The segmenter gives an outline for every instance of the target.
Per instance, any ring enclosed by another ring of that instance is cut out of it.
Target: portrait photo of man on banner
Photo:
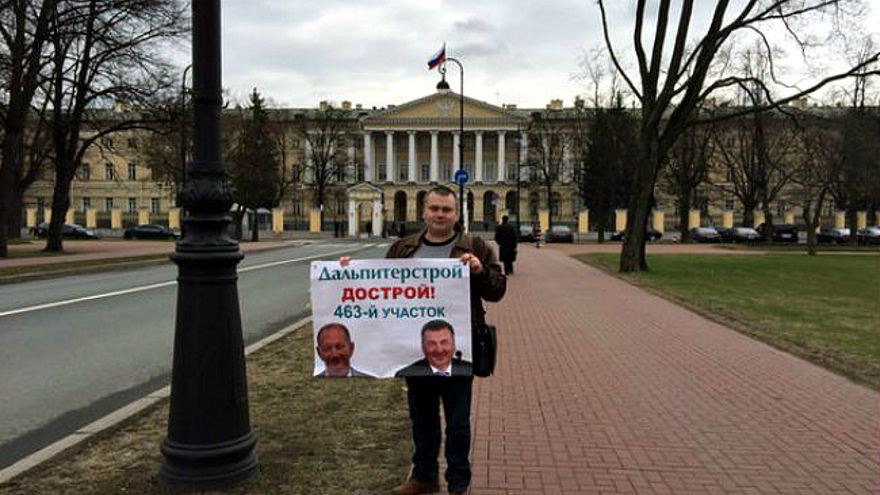
[[[353,260],[344,268],[339,262],[313,262],[311,266],[311,294],[315,351],[314,376],[331,377],[471,376],[471,358],[470,273],[467,265],[456,259],[376,259],[371,260]]]

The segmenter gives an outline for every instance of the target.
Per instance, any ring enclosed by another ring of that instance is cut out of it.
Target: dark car
[[[551,227],[551,229],[547,237],[547,242],[556,243],[573,243],[574,239],[573,233],[570,227],[562,225],[556,225]]]
[[[62,227],[62,238],[87,239],[97,239],[100,237],[94,231],[77,224],[64,224]],[[34,237],[43,238],[48,236],[49,226],[47,223],[39,223],[34,229]]]
[[[645,239],[648,241],[655,242],[662,238],[663,234],[661,232],[657,231],[650,227],[647,227],[645,234]],[[619,231],[611,234],[610,240],[615,241],[623,241],[624,237],[625,231]]]
[[[697,227],[690,229],[689,234],[690,240],[702,243],[716,243],[721,241],[721,237],[716,229],[712,227]]]
[[[535,230],[531,225],[527,225],[523,224],[524,225],[519,225],[519,242],[535,242]]]
[[[128,228],[124,232],[124,237],[127,239],[180,239],[180,234],[164,227],[165,226],[150,224],[146,224]]]
[[[796,226],[789,224],[775,224],[773,227],[772,242],[781,242],[794,243],[798,242],[798,232]],[[763,223],[756,227],[756,231],[760,234],[761,238],[765,238],[765,230],[768,228],[767,224]]]
[[[824,244],[842,244],[848,241],[850,237],[850,229],[846,228],[822,227],[816,237],[816,242]]]
[[[859,229],[857,233],[857,240],[860,245],[880,245],[880,227],[874,226],[876,227],[868,227],[863,229]]]

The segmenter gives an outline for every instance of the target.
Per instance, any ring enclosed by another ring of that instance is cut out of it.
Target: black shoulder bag
[[[496,362],[497,344],[496,327],[483,322],[478,324],[473,328],[472,335],[473,357],[473,375],[480,377],[487,377],[493,374]]]

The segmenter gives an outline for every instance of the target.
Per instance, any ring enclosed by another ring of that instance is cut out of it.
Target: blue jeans
[[[469,485],[471,476],[469,456],[471,434],[470,427],[470,414],[473,377],[406,377],[410,417],[412,422],[415,451],[412,459],[414,466],[413,476],[416,480],[428,482],[437,480],[439,469],[438,458],[441,438],[439,404],[442,399],[446,421],[445,455],[448,467],[445,476],[449,491],[465,491]]]

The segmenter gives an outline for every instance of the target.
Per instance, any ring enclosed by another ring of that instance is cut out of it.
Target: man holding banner
[[[470,421],[473,375],[457,376],[406,376],[410,416],[412,421],[414,448],[412,474],[406,482],[393,490],[394,495],[413,495],[439,491],[439,468],[438,459],[441,435],[438,403],[442,400],[446,422],[445,454],[447,462],[446,480],[451,494],[465,494],[468,488],[471,476],[469,457],[471,434]],[[471,327],[485,323],[483,301],[498,302],[506,291],[506,279],[493,252],[481,238],[468,236],[461,230],[457,200],[454,192],[447,187],[439,186],[430,190],[425,196],[422,215],[425,226],[419,233],[400,239],[389,248],[386,258],[457,258],[470,267]],[[434,331],[438,335],[447,328],[451,337],[453,331],[451,325]]]

